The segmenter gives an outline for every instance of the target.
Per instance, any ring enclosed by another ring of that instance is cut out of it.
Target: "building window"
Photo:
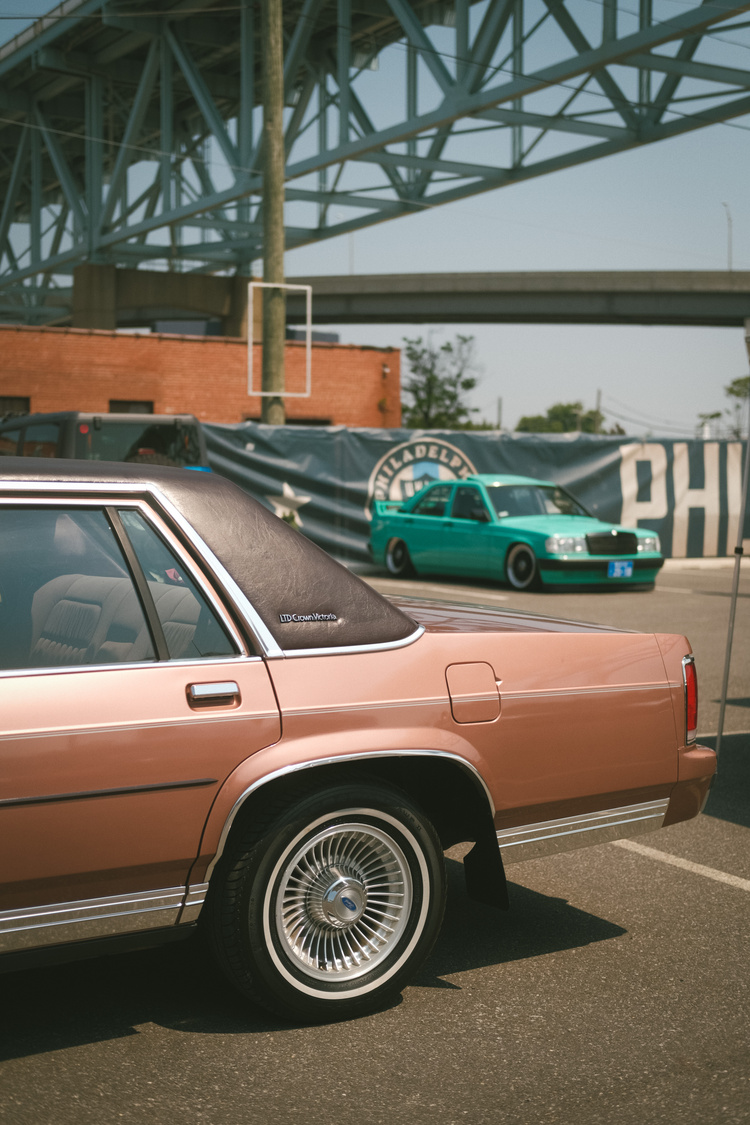
[[[110,400],[109,405],[109,413],[142,414],[154,414],[153,401],[125,400]]]
[[[287,417],[285,424],[289,426],[329,426],[333,424],[331,418],[297,417],[293,418]],[[251,415],[243,415],[243,421],[261,423],[261,417],[259,414]]]
[[[0,418],[6,415],[27,414],[30,410],[30,398],[25,396],[4,396],[0,395]]]

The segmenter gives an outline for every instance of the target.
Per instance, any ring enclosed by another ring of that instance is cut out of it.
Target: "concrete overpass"
[[[750,271],[560,271],[349,276],[294,278],[295,283],[310,283],[313,288],[313,321],[318,324],[433,323],[535,323],[681,325],[739,327],[750,317]],[[299,323],[304,315],[300,299],[289,298],[289,319]]]
[[[561,271],[297,277],[288,281],[313,285],[312,317],[315,324],[523,323],[620,324],[742,327],[750,315],[750,271]],[[247,278],[122,269],[87,264],[76,269],[68,315],[56,321],[87,328],[135,327],[159,320],[212,319],[221,321],[224,335],[247,335]],[[288,320],[295,325],[304,321],[303,298],[291,292],[288,299]]]
[[[684,3],[622,0],[284,0],[284,146],[286,157],[286,247],[291,249],[542,176],[745,116],[750,112],[747,0],[688,0]],[[62,322],[71,272],[86,263],[243,275],[263,253],[262,39],[257,0],[64,0],[9,42],[0,44],[0,317],[9,312],[28,325]]]

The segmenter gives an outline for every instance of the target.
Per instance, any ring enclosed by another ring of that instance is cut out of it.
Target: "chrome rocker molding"
[[[498,831],[497,838],[504,863],[508,864],[651,832],[661,827],[667,810],[668,798],[532,824],[522,825]]]
[[[141,932],[195,922],[199,916],[208,891],[208,879],[222,853],[234,816],[246,797],[273,778],[317,765],[395,755],[382,753],[344,756],[303,764],[278,771],[249,788],[237,802],[227,822],[216,854],[203,883],[191,885],[186,894],[184,886],[125,895],[19,909],[0,913],[0,954],[36,949],[73,942]],[[668,804],[666,799],[497,831],[497,839],[506,864],[649,832],[661,826]],[[492,805],[485,783],[473,766],[457,756],[438,751],[410,751],[407,756],[435,756],[454,760],[476,776]]]
[[[195,884],[190,887],[185,898],[185,902],[184,907],[179,919],[180,924],[189,923],[197,921],[206,898],[208,892],[209,886],[208,882],[200,884]]]
[[[185,900],[185,886],[132,894],[0,912],[0,953],[32,949],[75,941],[100,938],[175,925]]]

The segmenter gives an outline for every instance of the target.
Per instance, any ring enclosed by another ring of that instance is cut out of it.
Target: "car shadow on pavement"
[[[731,733],[722,736],[717,773],[704,810],[706,815],[731,822],[744,827],[750,827],[750,733]],[[698,741],[702,744],[716,749],[716,736],[699,736]]]
[[[449,858],[446,863],[449,889],[448,905],[442,931],[432,955],[414,982],[423,987],[459,988],[443,978],[488,966],[528,959],[619,937],[626,932],[619,926],[572,906],[566,899],[547,896],[509,881],[510,911],[502,911],[474,902],[468,898],[464,887],[463,864]]]
[[[289,1029],[291,1025],[264,1012],[235,993],[214,966],[199,937],[150,950],[9,973],[2,976],[3,1018],[0,1028],[0,1062],[138,1035],[140,1025],[153,1024],[178,1033],[219,1034],[259,1034]],[[431,957],[412,983],[423,987],[458,988],[442,978],[503,962],[529,958],[620,936],[622,928],[570,906],[565,900],[549,897],[516,885],[511,885],[511,912],[501,912],[471,901],[465,893],[462,863],[448,858],[449,900],[442,932]]]

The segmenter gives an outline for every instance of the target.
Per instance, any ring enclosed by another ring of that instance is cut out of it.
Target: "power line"
[[[662,424],[651,425],[641,420],[624,415],[602,406],[601,411],[607,418],[612,418],[618,421],[653,431],[663,432],[685,437],[690,437],[694,436],[695,427],[689,430],[682,428],[678,429],[674,427]]]
[[[243,9],[239,4],[226,4],[221,6],[184,9],[142,9],[131,12],[117,12],[118,18],[167,17],[171,15],[182,17],[197,14],[237,13]],[[9,19],[58,20],[84,19],[101,20],[101,13],[88,13],[77,16],[74,11],[66,14],[50,13],[34,17],[1,15],[0,19]],[[611,98],[603,91],[588,89],[580,85],[573,85],[561,81],[544,83],[543,89],[557,88],[580,94],[585,93],[590,97],[597,97],[611,104]],[[431,44],[430,53],[441,59],[470,65],[475,62],[471,54],[463,55],[440,49]],[[529,79],[535,76],[500,63],[496,66],[488,65],[486,71],[492,74],[502,74],[513,79]],[[668,107],[668,112],[677,117],[700,120],[700,114],[684,114]],[[736,122],[722,121],[712,123],[749,131],[750,126],[743,126]],[[551,13],[547,13],[525,37],[526,43]],[[398,41],[387,45],[404,50],[408,49],[408,44]],[[618,11],[636,18],[639,13],[621,7]],[[669,22],[668,20],[655,21],[649,26],[657,28]],[[732,45],[750,49],[750,45],[727,40]],[[604,7],[603,0],[587,0],[599,7]],[[702,5],[703,11],[713,6],[706,3]],[[340,30],[338,25],[332,25],[332,30]],[[586,82],[594,78],[593,74],[588,76]],[[696,99],[710,95],[695,95]],[[723,11],[723,7],[716,10]]]
[[[655,418],[636,408],[634,408],[630,405],[619,400],[613,396],[607,394],[606,398],[617,406],[639,416],[640,415],[643,420],[649,424],[654,424],[675,425],[675,418],[666,419]],[[686,428],[689,423],[684,423]]]

